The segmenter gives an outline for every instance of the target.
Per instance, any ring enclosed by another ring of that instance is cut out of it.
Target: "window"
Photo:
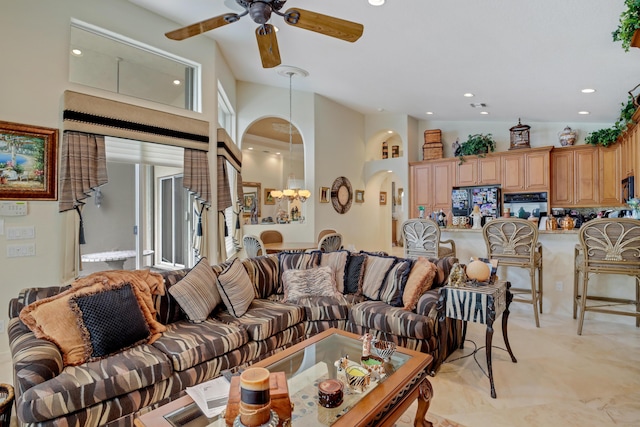
[[[189,209],[193,204],[193,198],[183,186],[183,176],[183,174],[159,178],[159,223],[158,232],[159,250],[158,263],[163,266],[183,268],[194,264],[186,261],[192,251],[188,248],[192,247],[193,216]]]
[[[72,82],[194,111],[200,111],[200,68],[198,64],[98,27],[76,20],[72,20],[69,59],[69,80]]]

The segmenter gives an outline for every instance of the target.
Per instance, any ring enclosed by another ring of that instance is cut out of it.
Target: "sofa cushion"
[[[227,268],[218,275],[217,286],[218,290],[227,309],[234,317],[239,317],[243,316],[255,297],[255,290],[244,267],[240,261],[236,258]]]
[[[403,304],[405,309],[410,311],[415,309],[418,300],[422,294],[431,288],[437,271],[437,266],[424,257],[418,257],[414,262],[402,295]]]
[[[345,277],[346,267],[349,256],[349,251],[343,250],[337,250],[339,251],[325,252],[321,252],[320,257],[320,266],[329,266],[333,269],[337,290],[342,293],[344,293]]]
[[[380,291],[380,300],[396,307],[403,306],[403,302],[402,299],[405,286],[413,265],[413,260],[407,259],[398,259],[389,271]]]
[[[356,325],[371,329],[404,337],[411,337],[417,339],[425,339],[430,338],[433,334],[434,320],[419,314],[405,310],[401,307],[393,307],[381,301],[366,301],[359,304],[352,306],[350,310],[350,321]]]
[[[458,262],[458,258],[451,256],[447,256],[440,258],[429,258],[429,261],[433,263],[437,266],[437,272],[432,285],[433,288],[444,286],[447,282],[451,269],[454,264]]]
[[[119,285],[98,281],[92,284],[78,288],[71,288],[59,294],[35,302],[24,308],[20,314],[20,319],[33,331],[37,338],[45,339],[54,343],[60,348],[65,365],[77,365],[86,362],[90,356],[86,346],[78,320],[79,313],[73,311],[70,305],[70,298],[92,294],[98,291],[107,290]],[[165,331],[166,327],[155,320],[139,294],[138,287],[132,287],[135,298],[144,316],[152,335],[152,340],[160,336],[160,333]]]
[[[171,377],[172,371],[170,360],[161,352],[149,344],[142,344],[106,358],[76,366],[68,366],[57,376],[24,391],[18,400],[17,412],[23,415],[28,414],[29,420],[22,419],[27,422],[45,421],[79,411],[94,405],[161,382]]]
[[[435,310],[439,299],[441,288],[432,288],[421,295],[416,305],[415,312],[422,315],[431,317],[436,314]]]
[[[208,319],[201,323],[195,324],[183,320],[169,325],[163,336],[153,343],[153,346],[163,352],[171,361],[174,370],[183,371],[204,362],[215,359],[240,347],[249,340],[245,330],[234,325],[226,324],[214,319]]]
[[[301,270],[287,270],[283,272],[282,278],[284,289],[284,297],[283,302],[291,302],[295,303],[299,298],[310,296],[337,296],[338,294],[336,287],[335,279],[332,267],[326,266],[311,269]]]
[[[365,268],[361,293],[368,298],[374,300],[380,300],[380,291],[390,269],[396,261],[396,257],[391,256],[377,255],[368,253]]]
[[[250,280],[254,287],[257,298],[267,298],[271,295],[277,293],[280,279],[280,267],[277,254],[271,254],[266,256],[252,257],[243,259],[242,263],[249,276]]]
[[[339,294],[335,296],[314,296],[304,297],[297,300],[296,304],[303,307],[305,311],[305,321],[343,320],[348,319],[349,310],[352,304],[342,295]]]
[[[247,331],[250,340],[260,341],[287,329],[303,321],[304,319],[304,309],[296,305],[261,299],[254,299],[244,316],[237,318],[225,311],[216,314],[216,318],[224,322],[241,326]]]
[[[90,294],[72,297],[70,303],[72,310],[80,313],[79,320],[86,351],[90,360],[107,356],[119,351],[147,341],[150,337],[150,330],[138,303],[135,298],[131,284],[126,283],[108,290],[100,290]]]
[[[184,278],[174,285],[169,288],[169,292],[176,300],[190,321],[196,323],[203,322],[217,305],[222,302],[222,299],[216,285],[217,280],[216,276],[208,262],[207,258],[202,257],[199,261],[187,274]]]
[[[363,253],[350,253],[348,259],[345,275],[343,292],[346,294],[353,294],[358,293],[358,291],[362,289],[362,282],[364,275],[366,259],[367,255]]]

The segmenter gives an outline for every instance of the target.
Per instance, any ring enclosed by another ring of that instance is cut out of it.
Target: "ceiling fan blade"
[[[263,68],[272,68],[281,64],[281,60],[277,41],[275,28],[270,24],[265,24],[256,28],[256,36],[262,62]]]
[[[175,30],[166,33],[165,36],[174,40],[183,40],[190,37],[201,34],[236,21],[239,15],[232,13],[227,14],[221,15]]]
[[[358,40],[363,33],[364,28],[362,24],[357,23],[310,11],[296,8],[293,8],[286,11],[284,15],[287,23],[294,26],[344,40],[350,42],[354,42]]]

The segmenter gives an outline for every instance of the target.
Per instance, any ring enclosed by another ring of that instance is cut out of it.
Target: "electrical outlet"
[[[561,281],[557,281],[555,285],[556,289],[556,291],[563,291],[563,282]]]

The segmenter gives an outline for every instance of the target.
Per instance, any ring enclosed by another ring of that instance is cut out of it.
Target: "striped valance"
[[[173,114],[72,91],[65,91],[64,98],[63,126],[65,131],[76,131],[157,143],[195,149],[205,151],[209,150],[209,122]]]
[[[242,157],[242,153],[238,146],[236,145],[226,131],[222,128],[218,128],[217,133],[217,156],[222,156],[239,172],[241,171]]]

